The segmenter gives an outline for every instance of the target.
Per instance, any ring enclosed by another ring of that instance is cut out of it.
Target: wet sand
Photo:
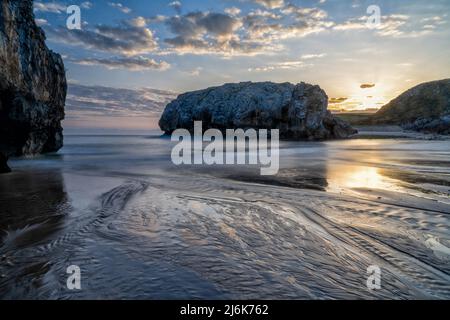
[[[66,146],[58,154],[10,161],[15,172],[0,176],[0,298],[53,299],[118,298],[133,299],[374,299],[450,298],[450,141],[405,138],[396,132],[397,138],[379,139],[375,137],[325,142],[281,142],[281,171],[274,177],[261,177],[257,167],[235,166],[210,167],[202,166],[176,167],[170,163],[171,142],[155,136],[66,136]],[[66,286],[66,267],[78,264],[82,271],[82,291],[69,291]],[[382,288],[373,292],[366,287],[367,267],[378,264],[382,271]]]

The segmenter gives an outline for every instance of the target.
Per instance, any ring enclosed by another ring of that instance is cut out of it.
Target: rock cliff
[[[64,65],[61,56],[49,50],[45,43],[45,33],[35,24],[33,10],[33,2],[29,0],[3,0],[0,5],[0,171],[7,171],[6,159],[12,155],[31,155],[48,152],[56,151],[62,147],[63,139],[61,121],[64,117],[64,108],[67,88]]]

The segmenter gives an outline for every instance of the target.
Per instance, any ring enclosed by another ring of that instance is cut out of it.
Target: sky
[[[161,0],[143,1],[134,0],[110,1],[35,1],[35,15],[37,23],[45,30],[49,47],[63,56],[70,85],[97,86],[135,90],[148,88],[171,91],[177,93],[233,82],[249,81],[304,82],[320,85],[329,95],[331,109],[360,110],[379,108],[410,87],[426,81],[450,78],[450,0],[392,0],[218,0],[214,1],[196,0],[166,1]],[[65,26],[68,15],[66,10],[69,5],[77,5],[81,8],[82,30],[70,30]],[[368,19],[374,11],[367,11],[372,4],[380,8],[380,23],[368,25]]]

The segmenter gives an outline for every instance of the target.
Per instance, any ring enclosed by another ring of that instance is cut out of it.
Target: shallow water
[[[258,167],[231,166],[213,167],[176,167],[170,163],[171,141],[154,136],[66,136],[66,145],[58,154],[11,161],[14,173],[0,176],[0,298],[57,299],[111,298],[242,299],[297,299],[450,298],[450,141],[428,141],[393,139],[362,139],[326,142],[281,142],[281,171],[274,177],[260,177]],[[381,289],[371,291],[366,287],[367,267],[377,264],[382,270]],[[77,264],[81,269],[81,291],[68,291],[66,268]]]

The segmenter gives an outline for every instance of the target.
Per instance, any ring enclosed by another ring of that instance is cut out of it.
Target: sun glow
[[[335,111],[360,111],[375,112],[390,101],[395,94],[389,93],[391,90],[386,86],[382,84],[376,84],[371,87],[363,87],[364,85],[354,83],[348,87],[350,94],[344,98],[331,99],[329,109]]]
[[[379,189],[386,190],[393,189],[394,185],[390,179],[382,175],[377,167],[348,165],[342,164],[334,164],[333,166],[329,166],[327,179],[329,184],[328,190],[332,192],[339,192],[343,190],[350,190],[367,189],[372,190]]]

